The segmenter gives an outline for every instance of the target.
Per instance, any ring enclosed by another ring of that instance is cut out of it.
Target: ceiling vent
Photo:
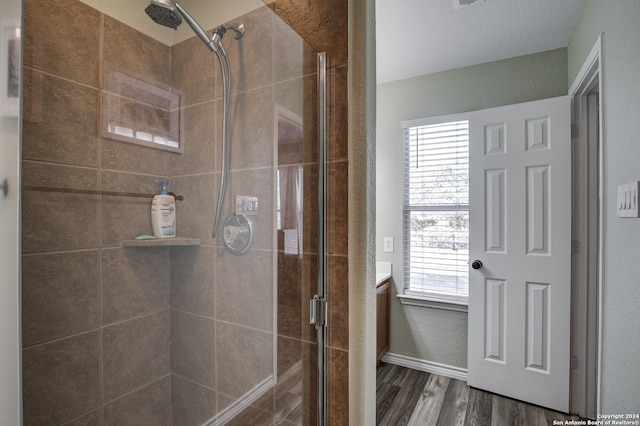
[[[453,0],[453,3],[454,9],[459,9],[475,4],[479,4],[485,1],[486,0]]]

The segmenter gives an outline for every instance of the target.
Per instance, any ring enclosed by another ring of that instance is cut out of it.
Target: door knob
[[[8,194],[8,192],[9,188],[7,179],[5,177],[4,181],[0,185],[0,190],[2,193],[5,198]]]
[[[479,260],[474,260],[472,263],[472,268],[476,270],[481,268],[483,267],[483,263]]]

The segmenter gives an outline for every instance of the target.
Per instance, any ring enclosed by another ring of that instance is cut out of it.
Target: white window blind
[[[405,294],[416,294],[460,303],[468,299],[469,202],[469,157],[468,153],[469,143],[468,120],[459,120],[426,125],[408,126],[404,127],[404,250]]]

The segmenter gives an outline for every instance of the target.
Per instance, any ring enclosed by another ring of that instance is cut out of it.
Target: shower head
[[[171,0],[152,0],[145,10],[146,14],[156,23],[171,28],[176,29],[182,22],[182,18],[177,9],[175,3]]]
[[[153,21],[161,25],[176,29],[182,22],[183,18],[197,35],[207,46],[213,52],[217,52],[217,44],[212,41],[201,26],[195,20],[180,4],[172,0],[151,0],[145,11]]]

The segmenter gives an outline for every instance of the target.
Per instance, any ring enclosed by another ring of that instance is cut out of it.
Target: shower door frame
[[[315,317],[310,318],[311,324],[316,324],[318,347],[318,425],[324,425],[326,418],[326,375],[325,371],[326,359],[327,303],[327,270],[326,249],[327,245],[326,218],[326,136],[326,106],[327,80],[326,76],[327,68],[327,57],[326,52],[318,53],[317,66],[318,84],[317,88],[318,108],[318,219],[318,271],[317,296],[310,303],[319,302],[320,314],[315,310]],[[311,315],[314,315],[314,310],[311,310]]]

